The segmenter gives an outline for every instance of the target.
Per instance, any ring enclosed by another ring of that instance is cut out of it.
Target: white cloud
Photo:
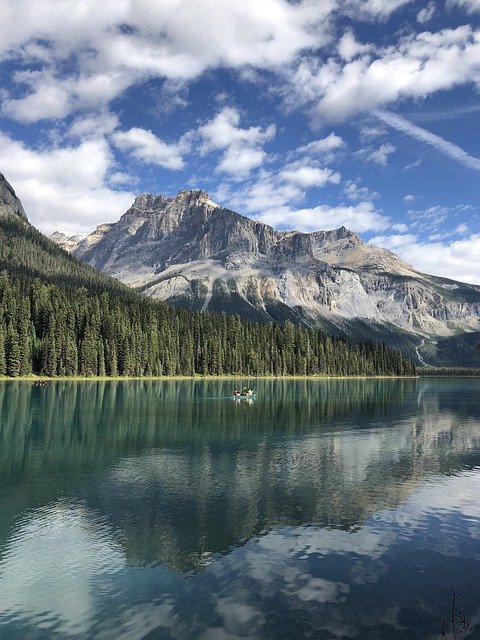
[[[61,119],[68,115],[71,109],[71,94],[65,82],[60,82],[53,78],[50,73],[32,72],[28,78],[24,75],[22,83],[27,85],[32,91],[26,97],[19,99],[7,99],[3,101],[2,110],[5,116],[24,122],[34,122],[41,119],[48,118]]]
[[[414,195],[412,194],[408,194],[404,196],[403,199],[404,202],[412,202],[416,200],[418,198]]]
[[[360,201],[373,200],[379,197],[381,195],[375,191],[371,191],[366,187],[359,184],[360,181],[358,179],[354,181],[350,180],[345,183],[344,191],[346,195],[349,200]]]
[[[418,140],[426,143],[432,146],[445,155],[473,170],[480,171],[480,158],[472,156],[458,146],[431,132],[415,125],[406,119],[402,117],[392,113],[384,111],[374,111],[375,115],[381,120],[393,128],[402,132]]]
[[[450,243],[434,242],[430,243],[418,241],[417,236],[408,234],[403,236],[395,235],[374,237],[370,242],[395,251],[400,257],[421,272],[480,285],[480,263],[478,259],[480,252],[480,235],[475,235]]]
[[[392,235],[383,235],[372,237],[368,243],[377,246],[381,246],[389,249],[393,251],[397,251],[398,250],[414,243],[418,240],[418,236],[413,234],[396,234]]]
[[[431,20],[434,14],[436,9],[434,1],[430,1],[427,6],[420,10],[417,16],[417,22],[423,24]]]
[[[21,59],[31,70],[16,73],[3,101],[3,114],[24,122],[65,117],[76,110],[105,108],[132,85],[156,78],[168,81],[164,103],[167,109],[187,104],[178,88],[210,69],[227,68],[243,74],[266,70],[286,75],[291,85],[286,91],[295,106],[313,101],[315,115],[322,120],[340,121],[356,113],[383,106],[404,98],[423,98],[436,91],[479,80],[479,34],[468,26],[431,33],[409,34],[394,45],[377,49],[369,43],[359,44],[351,31],[346,31],[338,43],[337,54],[325,62],[316,54],[332,42],[334,17],[346,13],[358,19],[374,20],[387,17],[411,0],[331,0],[290,2],[286,0],[245,0],[241,3],[231,0],[169,0],[153,3],[149,0],[104,0],[100,7],[89,2],[72,4],[66,0],[3,0],[0,10],[1,23],[10,25],[0,33],[0,59]],[[455,0],[470,12],[477,9],[477,0]]]
[[[215,194],[217,200],[226,202],[234,209],[241,213],[256,214],[271,208],[282,208],[289,203],[301,201],[305,192],[296,184],[279,181],[278,176],[262,169],[254,181],[245,182],[241,187],[233,191],[230,185],[226,184],[220,185]]]
[[[120,172],[115,172],[109,175],[108,180],[109,184],[127,184],[136,182],[136,177],[119,171]]]
[[[300,51],[321,47],[329,40],[329,16],[336,5],[336,0],[289,2],[285,0],[244,0],[240,4],[235,0],[167,0],[155,3],[148,0],[103,0],[101,4],[89,2],[75,3],[64,0],[3,0],[0,10],[0,22],[8,27],[0,32],[0,58],[22,58],[32,67],[40,66],[40,70],[18,81],[27,82],[26,93],[6,100],[3,111],[11,117],[30,122],[46,118],[60,118],[79,108],[105,106],[128,87],[149,78],[163,78],[175,80],[192,80],[210,68],[243,68],[250,65],[259,69],[274,70],[292,62]]]
[[[405,171],[413,169],[420,166],[422,164],[422,160],[420,159],[416,159],[418,160],[412,161],[412,162],[407,164],[404,168]]]
[[[99,113],[89,114],[75,119],[70,127],[69,132],[70,136],[81,138],[90,137],[97,138],[113,132],[119,126],[119,120],[117,115],[107,112],[101,112]]]
[[[413,0],[346,0],[343,5],[343,9],[352,14],[358,19],[368,20],[372,18],[386,18],[403,6],[411,2]]]
[[[235,109],[230,107],[226,107],[198,130],[203,140],[203,151],[207,152],[216,149],[225,149],[235,144],[240,144],[248,146],[255,146],[263,144],[272,138],[275,134],[275,126],[270,124],[265,131],[258,127],[251,127],[247,129],[243,129],[238,126],[240,122],[240,113]]]
[[[457,6],[465,10],[469,13],[480,12],[480,0],[448,0],[446,5],[450,7]]]
[[[105,109],[112,100],[123,92],[136,79],[129,71],[101,72],[88,74],[77,77],[56,75],[51,69],[37,71],[21,72],[14,74],[14,80],[30,89],[24,97],[5,98],[2,105],[3,113],[8,117],[22,122],[31,123],[45,119],[62,119],[72,112],[79,109],[86,109],[91,110],[96,108]]]
[[[227,173],[236,179],[245,178],[255,168],[262,166],[268,156],[262,146],[273,139],[277,128],[272,124],[263,129],[257,126],[244,129],[240,127],[240,113],[232,107],[226,107],[213,118],[197,129],[202,142],[199,153],[205,154],[214,151],[224,151],[217,170]]]
[[[302,209],[294,209],[289,207],[271,208],[261,213],[258,217],[261,221],[277,228],[294,229],[305,232],[320,230],[329,230],[344,226],[351,230],[358,232],[377,231],[385,230],[391,226],[388,219],[376,210],[371,202],[361,202],[353,206],[343,205],[332,207],[325,205]]]
[[[224,183],[216,189],[215,198],[242,213],[255,217],[272,226],[306,231],[335,228],[344,225],[357,232],[374,231],[378,232],[388,229],[394,229],[400,232],[406,230],[406,224],[393,224],[391,219],[375,208],[371,201],[380,195],[361,186],[358,181],[347,181],[344,190],[349,200],[359,201],[355,205],[343,204],[336,206],[320,205],[308,208],[301,206],[309,189],[339,184],[341,179],[340,173],[320,164],[318,160],[323,160],[345,146],[341,137],[332,132],[327,136],[297,148],[291,156],[301,156],[296,160],[280,165],[275,171],[263,168],[253,177],[247,180],[240,187],[235,187],[229,182]],[[217,147],[228,144],[235,136],[222,119],[222,127],[215,128],[207,140],[215,140]],[[368,150],[368,154],[378,162],[392,152],[394,147],[387,144],[379,150]],[[260,133],[257,128],[255,139]],[[212,142],[207,142],[208,150]],[[239,118],[235,118],[235,127]]]
[[[328,168],[322,168],[294,163],[285,167],[279,174],[280,179],[285,182],[296,184],[303,188],[318,187],[322,187],[329,183],[338,184],[341,178],[340,174]]]
[[[243,147],[238,144],[234,144],[226,150],[217,166],[217,170],[228,174],[233,178],[242,179],[248,176],[252,169],[262,166],[266,159],[267,155],[262,149],[249,147],[247,146]]]
[[[347,61],[349,61],[361,54],[367,53],[373,49],[372,45],[366,44],[362,44],[357,42],[354,35],[350,30],[344,33],[337,46],[337,49],[340,57]]]
[[[187,149],[181,143],[177,144],[168,144],[161,140],[151,131],[135,127],[123,132],[117,132],[112,135],[112,140],[118,148],[129,153],[136,159],[148,164],[151,164],[174,170],[179,170],[183,168],[184,162],[181,153]]]
[[[362,126],[359,132],[359,138],[363,143],[372,141],[372,139],[378,138],[386,135],[387,129],[383,127],[379,126],[374,126],[370,124]]]
[[[384,143],[376,149],[363,149],[357,152],[359,156],[363,158],[367,161],[386,166],[390,155],[396,151],[396,147],[390,143]]]
[[[333,132],[324,138],[314,140],[307,144],[297,148],[296,152],[300,154],[311,156],[320,156],[324,162],[331,162],[334,158],[337,151],[345,147],[345,141]]]
[[[320,61],[312,56],[303,56],[293,72],[287,70],[288,86],[286,98],[289,105],[295,107],[301,104],[310,106],[314,122],[341,122],[356,114],[369,111],[403,99],[423,99],[441,90],[451,89],[464,83],[480,83],[480,33],[468,25],[452,29],[445,29],[435,33],[423,32],[402,37],[399,42],[356,58],[347,62],[332,56],[326,61]]]
[[[6,178],[12,185],[21,199],[30,221],[44,232],[48,234],[56,230],[68,229],[81,233],[88,232],[100,222],[116,221],[130,205],[134,197],[133,193],[126,191],[114,191],[107,186],[108,177],[114,166],[114,161],[107,143],[104,139],[87,140],[76,146],[43,150],[32,149],[0,133],[0,143],[2,150],[2,161],[7,169]]]

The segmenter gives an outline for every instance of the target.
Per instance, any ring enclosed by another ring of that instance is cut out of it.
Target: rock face
[[[421,274],[389,251],[368,245],[357,235],[344,227],[335,230],[310,233],[282,232],[215,204],[204,191],[182,191],[174,198],[145,194],[139,195],[130,209],[114,225],[103,225],[74,248],[73,252],[83,260],[152,297],[197,310],[225,311],[256,319],[299,320],[356,337],[373,337],[398,346],[422,364],[434,364],[436,360],[436,343],[439,338],[480,329],[480,287]]]
[[[13,215],[17,216],[27,222],[28,220],[25,212],[21,203],[14,190],[2,174],[0,172],[0,216]]]
[[[84,237],[80,235],[74,235],[69,237],[60,232],[55,232],[49,236],[50,239],[65,250],[74,254],[78,257],[80,257],[94,245],[98,243],[101,239],[110,229],[114,225],[105,223],[98,226],[95,231]]]
[[[70,252],[77,248],[77,246],[82,239],[82,236],[80,235],[67,236],[66,234],[59,232],[54,232],[49,238],[63,249]]]

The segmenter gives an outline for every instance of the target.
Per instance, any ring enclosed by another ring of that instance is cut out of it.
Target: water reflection
[[[0,637],[11,638],[230,638],[241,637],[410,638],[441,637],[441,623],[448,630],[452,594],[447,574],[454,582],[472,629],[478,631],[479,613],[474,594],[480,571],[480,474],[479,383],[419,380],[333,381],[254,381],[258,396],[252,404],[232,402],[229,382],[54,383],[40,388],[14,382],[0,386],[1,427],[0,482],[0,604]]]

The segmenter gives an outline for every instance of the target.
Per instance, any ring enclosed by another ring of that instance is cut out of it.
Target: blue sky
[[[1,0],[0,23],[10,27],[0,32],[0,168],[20,196],[32,223],[46,233],[58,231],[87,233],[100,223],[118,220],[139,192],[173,195],[185,188],[203,188],[218,203],[282,229],[309,231],[345,226],[359,233],[365,240],[391,249],[419,270],[480,284],[479,180],[480,176],[480,0],[419,1],[399,0],[102,0]]]

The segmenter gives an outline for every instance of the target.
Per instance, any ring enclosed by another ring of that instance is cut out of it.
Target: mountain
[[[50,237],[50,239],[63,249],[67,251],[71,251],[76,249],[78,243],[82,240],[83,236],[79,234],[76,234],[72,236],[68,236],[60,232],[54,232]]]
[[[11,216],[27,221],[27,217],[22,205],[14,190],[5,178],[3,174],[0,173],[0,217]]]
[[[413,375],[414,365],[401,356],[400,352],[388,349],[382,344],[336,340],[319,331],[301,325],[245,322],[234,316],[203,314],[177,309],[143,295],[69,254],[43,235],[29,223],[21,204],[8,182],[1,175],[0,184],[0,332],[0,376],[19,377],[34,373],[43,376],[113,376],[120,375],[139,376],[211,374],[233,374],[241,376],[297,374]]]
[[[308,233],[278,231],[265,224],[250,219],[214,203],[203,190],[182,191],[173,198],[148,194],[139,195],[131,207],[115,224],[103,225],[72,249],[83,260],[145,294],[177,306],[200,310],[235,312],[246,318],[281,321],[288,319],[322,327],[337,334],[386,340],[388,344],[397,346],[421,364],[464,364],[466,358],[475,363],[479,357],[462,337],[458,351],[450,345],[446,362],[437,345],[447,337],[455,342],[457,336],[480,330],[480,287],[420,273],[390,251],[367,244],[356,234],[346,228]]]

